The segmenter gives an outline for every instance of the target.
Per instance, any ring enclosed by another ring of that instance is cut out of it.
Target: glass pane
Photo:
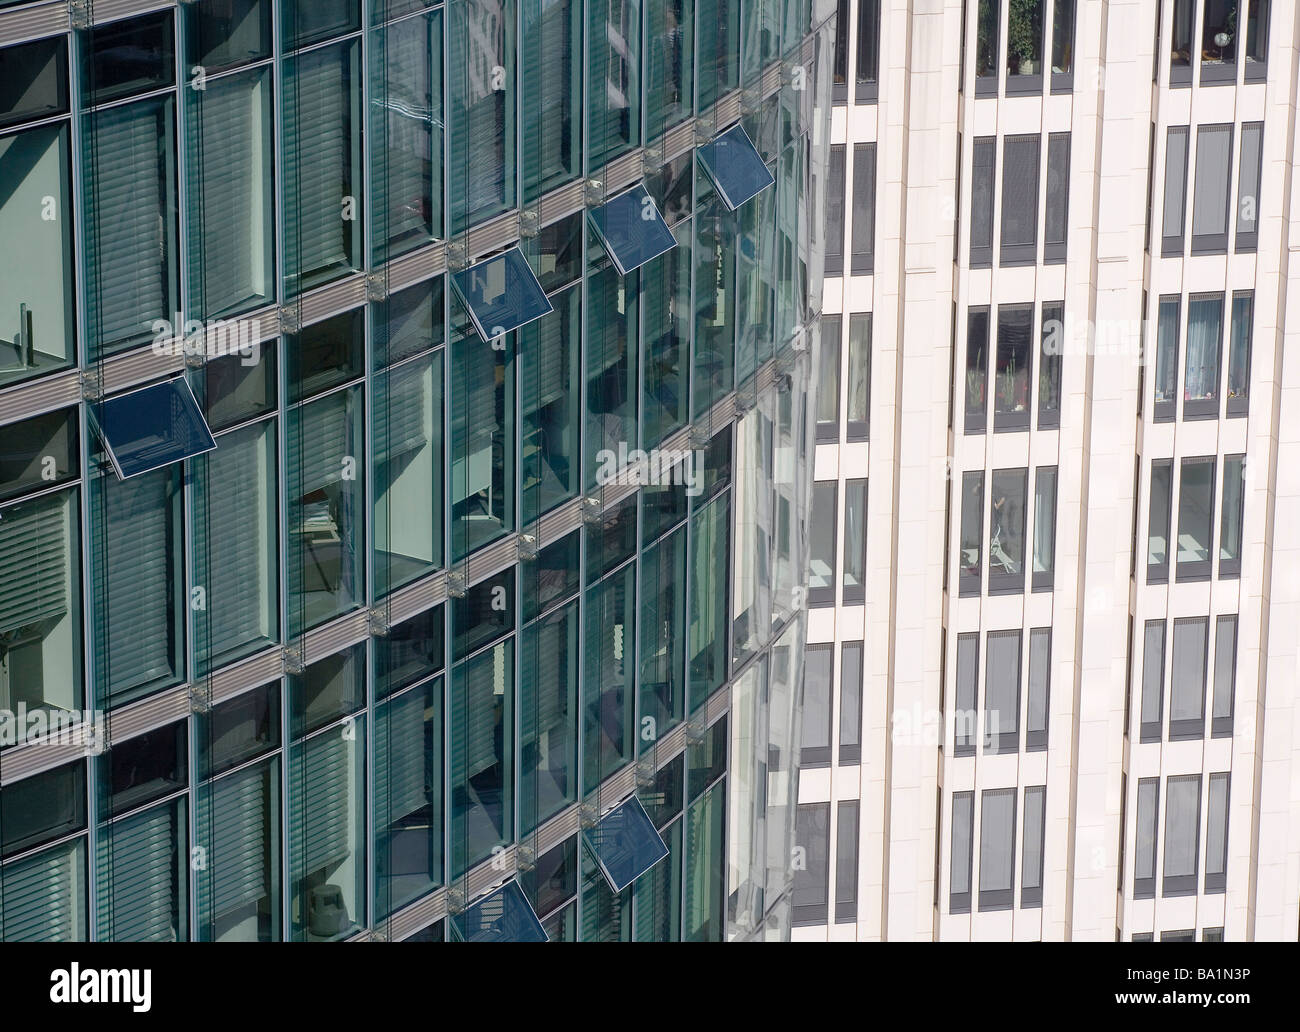
[[[724,493],[692,516],[690,535],[689,689],[688,712],[692,711],[724,683],[727,675],[728,627],[728,563],[731,552],[729,538],[730,516],[730,496]]]
[[[740,3],[736,0],[697,0],[697,24],[708,28],[707,33],[701,33],[697,41],[697,56],[698,80],[696,112],[700,114],[717,102],[726,91],[738,85],[740,28]]]
[[[975,57],[975,70],[977,79],[994,79],[992,83],[986,85],[987,90],[997,93],[999,16],[1001,5],[997,0],[978,0],[977,19],[977,35]]]
[[[652,139],[691,114],[694,66],[693,59],[695,29],[693,0],[646,0],[648,59],[645,66],[647,107],[647,138]]]
[[[815,604],[833,604],[835,597],[837,502],[838,485],[836,481],[817,481],[813,488],[813,500],[809,531],[810,562],[809,569],[809,601]]]
[[[1174,621],[1173,631],[1170,708],[1170,740],[1203,737],[1207,669],[1208,623],[1207,619],[1179,619]]]
[[[101,701],[115,706],[179,680],[183,676],[184,622],[183,614],[184,590],[181,466],[176,465],[123,482],[106,475],[92,481],[91,512],[101,529],[95,546],[96,650]]]
[[[370,58],[372,105],[383,107],[383,115],[373,114],[371,131],[377,138],[369,149],[374,206],[372,237],[376,265],[431,240],[442,231],[443,114],[442,107],[443,52],[441,12],[434,12],[372,30]]]
[[[1174,12],[1171,33],[1171,84],[1190,84],[1194,12],[1196,0],[1174,0]]]
[[[443,679],[437,678],[380,706],[375,717],[375,864],[376,918],[385,916],[429,891],[442,880],[443,838]]]
[[[1015,789],[981,792],[981,831],[979,875],[979,909],[983,911],[1011,907],[1013,898],[1015,843]]]
[[[637,0],[594,0],[588,6],[587,46],[588,52],[587,97],[587,166],[592,172],[641,142],[641,3]]]
[[[620,892],[668,855],[667,847],[656,831],[641,803],[634,796],[601,818],[596,827],[584,831],[584,837],[612,890]]]
[[[445,342],[444,307],[444,280],[440,277],[394,293],[385,301],[371,303],[371,331],[376,368],[383,368],[428,351]]]
[[[695,218],[695,333],[693,414],[698,418],[734,387],[736,320],[736,271],[739,234],[735,217],[727,213],[717,199],[711,199],[698,208]]]
[[[1192,230],[1194,251],[1222,250],[1226,248],[1227,221],[1229,204],[1231,156],[1233,127],[1229,125],[1198,126],[1197,140]]]
[[[280,685],[279,681],[259,687],[213,707],[208,713],[201,715],[196,724],[196,746],[198,750],[200,777],[211,777],[232,769],[259,755],[280,746]]]
[[[845,601],[859,600],[865,597],[866,561],[867,480],[845,480],[844,541],[843,585]]]
[[[644,186],[638,185],[604,204],[589,210],[589,217],[602,243],[621,274],[625,275],[676,246],[676,240]]]
[[[197,841],[207,850],[208,864],[196,872],[196,891],[201,941],[278,941],[281,937],[281,861],[280,760],[274,757],[263,763],[243,769],[213,783],[198,794]]]
[[[1009,136],[1004,142],[1001,206],[1001,264],[1032,263],[1036,254],[1040,144],[1040,136]]]
[[[1180,575],[1208,575],[1208,568],[1201,568],[1200,564],[1208,564],[1211,556],[1215,460],[1211,458],[1184,459],[1181,468],[1178,515],[1178,544],[1177,561]]]
[[[1168,128],[1166,148],[1163,211],[1163,242],[1162,249],[1165,254],[1182,253],[1183,247],[1188,161],[1189,128],[1185,126],[1172,126]],[[1227,181],[1225,176],[1222,186],[1226,191]],[[1213,184],[1207,182],[1207,192]]]
[[[365,790],[364,715],[347,722],[292,748],[289,786],[290,808],[290,852],[294,886],[291,913],[294,941],[332,941],[352,935],[365,921]]]
[[[445,615],[443,606],[439,605],[391,627],[385,637],[375,641],[375,684],[377,696],[382,698],[414,684],[443,669],[445,645]]]
[[[989,312],[987,308],[969,309],[968,315],[966,357],[964,378],[965,388],[965,432],[983,432],[986,426],[989,329]]]
[[[279,640],[277,484],[278,449],[275,421],[264,421],[222,436],[216,449],[194,463],[191,507],[193,524],[194,586],[202,589],[201,608],[194,606],[196,661],[202,671],[235,660]]]
[[[1155,422],[1173,419],[1177,397],[1180,301],[1177,297],[1161,298],[1158,311],[1156,364],[1154,380]]]
[[[807,767],[826,766],[830,764],[832,717],[833,682],[833,645],[809,645],[805,652],[805,665],[801,748],[800,753],[801,766]]]
[[[1238,44],[1237,24],[1239,0],[1202,0],[1203,22],[1201,36],[1201,82],[1235,80],[1235,57]]]
[[[1227,411],[1229,416],[1244,416],[1248,412],[1253,305],[1253,292],[1234,293],[1232,304],[1232,318],[1228,360]]]
[[[175,81],[175,53],[173,11],[162,11],[97,26],[86,36],[85,92],[88,104],[101,104],[173,85]]]
[[[1262,146],[1263,122],[1243,123],[1241,131],[1241,150],[1237,199],[1236,228],[1236,248],[1238,252],[1253,250],[1256,245],[1259,214],[1259,194],[1262,169]]]
[[[1052,71],[1054,75],[1070,73],[1073,69],[1073,49],[1075,33],[1076,0],[1054,0],[1052,43]]]
[[[1141,741],[1159,741],[1162,733],[1164,680],[1165,624],[1163,620],[1146,621],[1144,632],[1142,684],[1140,706]]]
[[[857,13],[858,21],[858,32],[856,54],[857,101],[861,102],[868,99],[878,82],[879,68],[880,0],[859,0]],[[847,21],[843,31],[847,32]]]
[[[1153,462],[1151,472],[1151,485],[1149,503],[1148,532],[1148,584],[1168,576],[1170,524],[1172,500],[1172,460]]]
[[[838,440],[838,426],[840,383],[840,340],[841,318],[836,315],[823,315],[822,320],[822,331],[820,341],[817,398],[818,439]]]
[[[871,314],[850,314],[849,321],[847,408],[848,440],[865,440],[869,432],[871,365]]]
[[[1238,620],[1235,615],[1218,617],[1216,624],[1214,651],[1214,682],[1212,712],[1212,737],[1231,737],[1235,704],[1235,676]]]
[[[0,386],[68,366],[72,358],[75,327],[69,135],[67,125],[52,125],[0,138],[0,239],[23,242],[23,246],[0,248]],[[0,57],[0,82],[6,82],[10,66]]]
[[[359,43],[353,40],[285,59],[285,75],[283,164],[284,176],[286,294],[291,296],[362,266],[362,183]]]
[[[1246,466],[1245,457],[1238,455],[1224,457],[1223,478],[1223,494],[1220,531],[1219,566],[1220,576],[1235,575],[1240,571],[1242,540],[1242,526],[1244,511]]]
[[[520,647],[522,672],[520,722],[521,756],[520,822],[525,835],[576,798],[578,656],[578,604],[577,599],[524,629]]]
[[[997,355],[996,359],[994,425],[995,430],[1028,429],[1033,342],[1033,305],[1013,306],[1002,305],[998,310]]]
[[[80,546],[78,492],[73,489],[0,508],[0,642],[0,711],[11,716],[3,721],[3,745],[7,747],[47,729],[32,726],[19,715],[69,716],[82,707],[82,668]]]
[[[985,752],[1017,752],[1019,741],[1020,680],[1022,636],[1020,630],[988,632],[986,643],[985,700],[983,718]]]
[[[774,179],[742,125],[736,125],[696,150],[697,158],[717,189],[728,209],[734,211],[751,198],[774,184]]]
[[[271,49],[272,0],[195,0],[184,8],[188,16],[189,64],[204,66],[208,72],[269,57]]]
[[[992,474],[989,544],[989,561],[990,591],[1001,590],[1022,591],[1023,587],[1025,538],[1025,503],[1027,471],[1023,470],[997,470]]]
[[[950,913],[969,913],[973,859],[974,792],[953,793],[950,844]]]
[[[517,881],[512,880],[504,886],[471,906],[462,913],[451,918],[453,930],[462,942],[547,942],[547,935]]]
[[[67,39],[60,36],[0,49],[0,129],[68,112],[69,107],[68,86]]]
[[[551,305],[521,250],[516,246],[499,255],[452,274],[451,280],[482,340],[497,343],[496,338],[553,311]]]
[[[863,642],[844,642],[841,648],[839,733],[840,763],[857,762],[860,752],[862,712],[863,672]]]
[[[80,459],[77,409],[70,408],[4,426],[5,451],[0,454],[0,501],[42,489],[78,476],[80,468]]]
[[[640,716],[638,734],[642,751],[648,749],[671,728],[685,717],[685,644],[686,530],[680,528],[644,551],[641,560]]]
[[[530,200],[561,183],[581,174],[581,118],[582,4],[576,0],[522,0],[522,131],[524,196]]]
[[[1150,778],[1139,781],[1137,797],[1135,868],[1135,897],[1140,898],[1151,898],[1154,894],[1154,882],[1156,862],[1156,828],[1158,816],[1159,792],[1159,778]]]
[[[208,425],[214,433],[274,411],[278,408],[278,382],[277,378],[278,356],[277,342],[271,341],[264,346],[259,343],[253,344],[245,355],[235,354],[211,359],[205,364],[202,377],[197,379],[197,390]]]
[[[374,505],[375,592],[378,597],[442,565],[443,535],[443,351],[439,351],[375,374],[372,383],[375,490]]]
[[[687,863],[684,894],[683,939],[693,942],[722,942],[724,934],[724,915],[726,900],[726,868],[724,847],[725,810],[727,786],[725,781],[716,785],[689,806],[686,816]]]
[[[1008,91],[1017,90],[1017,85],[1014,80],[1019,77],[1038,76],[1042,75],[1043,13],[1044,0],[1019,0],[1009,5],[1007,36]]]
[[[959,566],[961,595],[980,595],[982,579],[982,544],[984,477],[983,472],[964,472],[962,476],[962,483]]]
[[[288,553],[291,626],[294,634],[360,604],[364,600],[363,493],[361,462],[363,442],[363,407],[361,386],[355,386],[291,410],[288,423]]]
[[[88,117],[89,151],[87,174],[92,177],[86,192],[87,223],[86,262],[89,334],[96,358],[151,339],[164,339],[180,331],[169,323],[178,307],[177,224],[173,99],[169,96],[102,110]]]
[[[507,844],[513,838],[514,680],[514,642],[509,638],[460,665],[452,675],[451,776],[452,832],[451,837],[452,877],[459,877],[471,866],[491,855],[493,847]]]
[[[106,399],[92,410],[97,427],[119,477],[127,479],[211,450],[217,447],[187,382],[179,378]]]
[[[343,651],[323,658],[308,665],[303,674],[287,678],[290,704],[291,734],[296,738],[307,734],[361,708],[366,702],[366,649],[364,641]]]
[[[872,273],[874,265],[874,246],[876,191],[876,144],[855,144],[854,153],[851,248],[851,272],[856,275]]]
[[[188,940],[188,876],[189,864],[187,800],[183,797],[162,806],[129,816],[110,825],[100,834],[98,864],[98,939],[102,941],[139,942],[182,942]]]
[[[1166,896],[1195,894],[1199,838],[1200,793],[1201,775],[1168,778],[1167,784],[1164,835],[1164,857],[1162,894]]]
[[[609,576],[586,591],[586,629],[583,689],[584,724],[584,790],[591,791],[633,757],[633,738],[636,728],[635,699],[633,695],[636,615],[635,564],[629,564],[620,571]]]
[[[975,139],[973,146],[971,200],[970,261],[971,267],[988,267],[992,261],[994,201],[997,141],[995,137]]]
[[[1059,303],[1049,304],[1042,305],[1038,384],[1038,430],[1049,429],[1059,427],[1062,384],[1062,369],[1065,335],[1063,305]]]
[[[1056,528],[1057,467],[1041,467],[1036,471],[1035,486],[1033,576],[1033,586],[1035,590],[1051,587],[1053,582]]]
[[[684,425],[689,417],[687,384],[691,322],[691,266],[690,223],[686,223],[676,233],[680,245],[648,264],[639,274],[644,296],[645,335],[643,369],[643,445],[653,448],[667,435]]]

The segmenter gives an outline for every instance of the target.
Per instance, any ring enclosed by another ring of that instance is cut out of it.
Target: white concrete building
[[[1300,545],[1300,291],[1290,257],[1300,246],[1296,119],[1300,5],[1293,0],[840,0],[839,105],[833,114],[827,270],[812,535],[813,550],[794,939],[1296,940],[1300,923]]]

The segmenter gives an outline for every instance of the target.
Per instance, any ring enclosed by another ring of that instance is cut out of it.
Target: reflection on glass
[[[645,67],[647,102],[647,137],[651,139],[690,115],[692,110],[694,31],[694,0],[646,0],[648,54]]]
[[[680,526],[674,533],[643,551],[641,562],[640,707],[640,747],[645,751],[685,716],[685,645],[686,530]]]
[[[196,0],[182,8],[188,16],[189,64],[204,66],[209,72],[270,56],[271,40],[272,0]]]
[[[982,574],[982,541],[984,481],[983,471],[962,473],[962,488],[959,557],[960,585],[960,596],[981,594]]]
[[[578,671],[578,604],[577,600],[525,627],[521,641],[522,679],[520,713],[521,771],[520,822],[525,835],[576,799],[577,739],[576,731]]]
[[[364,715],[353,719],[292,747],[289,784],[290,810],[290,853],[294,887],[291,909],[294,941],[330,941],[348,937],[365,923],[365,790]]]
[[[1056,531],[1057,467],[1041,467],[1036,471],[1035,490],[1033,572],[1033,590],[1046,590],[1053,587]]]
[[[513,838],[514,682],[514,640],[508,639],[466,661],[453,671],[451,691],[451,796],[452,816],[450,877],[457,877],[491,854],[493,847],[507,844]]]
[[[582,4],[576,0],[522,0],[522,129],[524,197],[529,200],[580,174],[582,63]]]
[[[1182,459],[1179,490],[1177,567],[1179,579],[1208,577],[1211,551],[1215,461],[1213,457]]]
[[[195,873],[200,941],[278,941],[281,936],[281,863],[280,762],[277,756],[262,763],[241,769],[202,788],[197,797],[197,841],[207,849],[208,864]]]
[[[975,70],[977,78],[977,92],[997,93],[999,19],[1001,5],[999,0],[978,0],[977,21],[977,34],[975,56]]]
[[[1219,576],[1235,576],[1240,572],[1245,492],[1244,487],[1246,464],[1244,455],[1232,455],[1224,457],[1223,482],[1223,493],[1219,548]]]
[[[1062,381],[1062,365],[1065,342],[1065,327],[1063,317],[1063,303],[1047,304],[1042,306],[1038,383],[1038,404],[1037,425],[1039,430],[1059,427],[1060,417]]]
[[[1202,0],[1203,22],[1201,36],[1201,83],[1235,80],[1235,60],[1238,43],[1237,23],[1240,0]]]
[[[1220,358],[1224,300],[1222,295],[1193,295],[1189,300],[1184,385],[1184,418],[1214,417],[1218,415],[1219,403]]]
[[[636,611],[635,579],[636,565],[630,564],[587,590],[585,654],[583,686],[584,791],[593,791],[599,783],[632,758],[635,727],[635,700],[632,694],[634,682]]]
[[[1073,51],[1075,31],[1076,0],[1055,0],[1053,14],[1052,71],[1054,76],[1067,75],[1073,71]]]
[[[454,335],[451,355],[450,398],[457,399],[451,406],[451,505],[453,558],[458,560],[514,527],[514,448],[506,445],[514,440],[515,384],[511,337],[500,338],[505,347],[498,350],[466,330]]]
[[[580,457],[578,439],[580,424],[578,415],[581,320],[579,288],[575,287],[557,294],[553,299],[554,311],[519,331],[523,478],[522,521],[528,524],[577,492]]]
[[[67,366],[71,359],[75,329],[69,137],[67,125],[50,125],[0,138],[0,240],[21,241],[23,245],[0,248],[0,386]]]
[[[1169,544],[1172,497],[1172,460],[1157,460],[1152,463],[1148,523],[1148,542],[1147,583],[1162,583],[1168,578]]]
[[[1019,90],[1018,78],[1030,79],[1026,86],[1032,90],[1040,87],[1042,71],[1043,22],[1044,0],[1012,0],[1008,8],[1007,43],[1007,60],[1008,92]]]
[[[1243,416],[1248,412],[1253,307],[1253,291],[1233,293],[1231,331],[1229,345],[1227,380],[1227,416]]]
[[[990,503],[989,561],[990,591],[1023,591],[1024,580],[1026,470],[994,470],[991,481]]]
[[[1180,298],[1176,297],[1161,298],[1158,311],[1155,376],[1154,381],[1154,421],[1159,422],[1172,420],[1176,411],[1180,309]]]
[[[98,886],[98,937],[100,941],[155,942],[182,942],[188,940],[188,880],[189,860],[187,806],[185,796],[166,804],[125,817],[104,828],[99,839]]]
[[[988,308],[973,308],[968,311],[967,339],[964,381],[965,410],[965,433],[981,433],[985,430],[987,414],[987,399],[989,312]]]
[[[1033,306],[999,306],[995,387],[994,430],[1027,429],[1029,425],[1030,375],[1032,368]]]

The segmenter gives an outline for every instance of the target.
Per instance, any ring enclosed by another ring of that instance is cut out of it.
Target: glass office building
[[[818,0],[59,0],[0,3],[0,940],[712,940],[789,935],[811,480],[834,8]]]

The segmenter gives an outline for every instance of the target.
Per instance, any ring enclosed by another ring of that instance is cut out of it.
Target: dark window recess
[[[831,145],[829,155],[827,178],[826,219],[826,239],[824,273],[828,276],[840,276],[843,272],[844,246],[846,153],[845,145]]]
[[[0,49],[0,129],[65,113],[69,110],[67,53],[67,38],[61,36]]]
[[[825,803],[798,804],[796,812],[796,852],[793,879],[793,924],[797,926],[823,924],[827,921],[829,869],[829,835],[830,803]]]
[[[1146,621],[1144,632],[1143,659],[1140,705],[1140,742],[1159,742],[1162,736],[1165,640],[1166,630],[1164,620]]]
[[[1016,793],[1014,789],[985,790],[981,796],[981,822],[979,880],[979,908],[980,912],[1007,909],[1014,905],[1015,829]]]
[[[1028,430],[1030,423],[1030,400],[1034,346],[1034,305],[1001,305],[998,309],[997,342],[994,388],[994,432]]]
[[[845,104],[847,100],[849,37],[849,19],[848,0],[837,0],[834,46],[832,68],[832,99],[835,104]]]
[[[857,30],[855,99],[857,103],[876,103],[878,96],[880,30],[880,0],[858,0],[858,23]]]
[[[1162,459],[1152,461],[1148,515],[1147,560],[1147,584],[1167,583],[1169,575],[1172,492],[1172,459]]]
[[[1160,299],[1157,318],[1155,358],[1153,421],[1158,423],[1175,420],[1178,398],[1178,366],[1181,311],[1181,299],[1177,296],[1165,296]]]
[[[1237,640],[1237,615],[1225,615],[1217,617],[1214,650],[1214,680],[1211,719],[1211,737],[1231,737],[1233,729]]]
[[[973,864],[974,792],[968,791],[953,793],[950,832],[950,881],[949,914],[965,914],[971,911],[971,884]]]
[[[1063,355],[1066,343],[1063,302],[1042,304],[1038,382],[1037,425],[1039,430],[1059,428],[1061,404]]]
[[[1258,238],[1259,198],[1262,172],[1262,144],[1263,122],[1243,123],[1241,130],[1241,152],[1239,160],[1239,174],[1235,220],[1235,251],[1239,253],[1255,251]]]
[[[0,794],[0,855],[6,858],[86,828],[86,764],[82,761],[77,761],[7,785]]]
[[[1226,400],[1226,414],[1230,419],[1248,415],[1252,338],[1253,308],[1253,291],[1234,292],[1232,300],[1231,322],[1228,348]]]
[[[980,471],[963,472],[960,525],[959,558],[959,596],[964,597],[981,595],[982,582],[984,473]]]
[[[1020,630],[989,631],[986,641],[985,699],[983,717],[985,753],[1015,753],[1019,747],[1021,650],[1022,638]]]
[[[1198,126],[1197,130],[1192,225],[1191,254],[1223,253],[1227,252],[1229,211],[1231,202],[1232,124]]]
[[[1024,469],[994,470],[991,478],[989,538],[989,594],[1023,593],[1025,584],[1026,502],[1028,471]]]
[[[990,312],[986,306],[968,309],[966,352],[964,379],[964,431],[968,434],[985,432],[987,423],[987,385],[989,358],[989,322]]]
[[[837,821],[836,871],[835,894],[835,911],[834,918],[836,923],[849,923],[857,920],[857,886],[859,801],[842,801],[838,804]]]
[[[978,713],[976,703],[979,660],[979,633],[970,632],[958,635],[957,646],[954,722],[954,756],[974,756]]]
[[[1163,206],[1163,222],[1161,252],[1163,257],[1180,256],[1184,253],[1184,231],[1188,162],[1189,126],[1170,126],[1167,131],[1165,155]]]
[[[1155,894],[1155,882],[1159,804],[1160,778],[1139,779],[1137,794],[1134,875],[1134,898],[1139,899],[1152,899]]]
[[[1051,627],[1031,629],[1029,643],[1028,682],[1026,724],[1026,751],[1040,751],[1047,748],[1049,723],[1051,660]]]
[[[118,815],[185,787],[188,782],[186,724],[179,722],[114,745],[102,760],[108,776],[108,792],[107,809],[110,816]]]
[[[88,34],[87,58],[85,75],[87,103],[100,104],[174,85],[176,69],[173,18],[173,11],[162,11],[95,27]]]
[[[4,444],[0,449],[0,502],[36,490],[41,490],[76,477],[79,471],[79,457],[77,412],[75,407],[35,417],[3,427]]]

